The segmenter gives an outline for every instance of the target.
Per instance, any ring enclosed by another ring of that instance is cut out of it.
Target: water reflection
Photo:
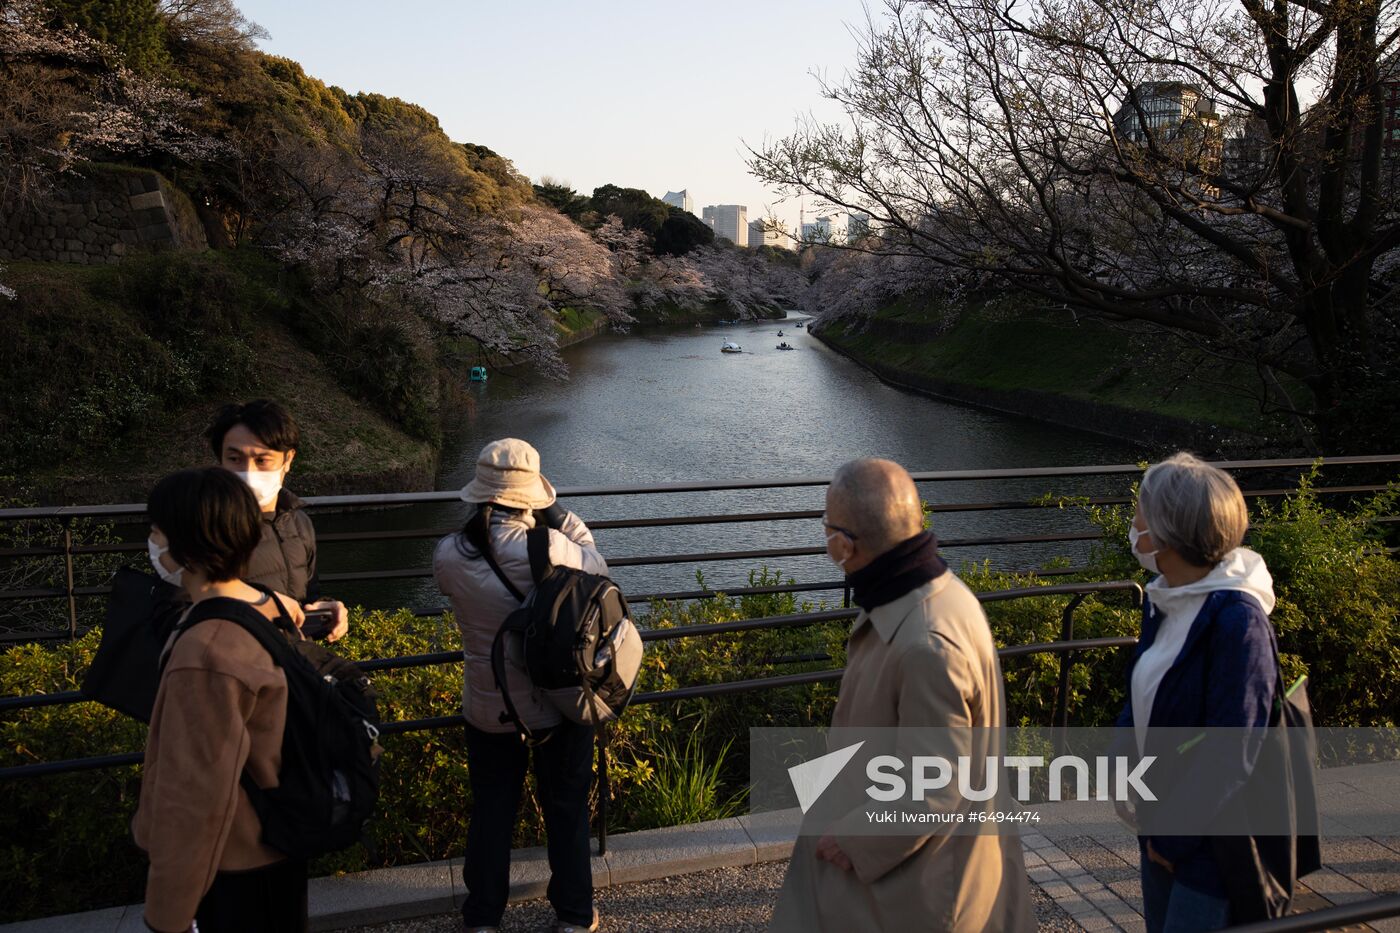
[[[460,488],[471,476],[475,455],[488,440],[504,436],[522,437],[540,449],[545,474],[559,487],[829,475],[841,462],[862,455],[887,456],[915,470],[985,469],[1134,462],[1143,451],[1105,437],[941,402],[892,388],[800,330],[765,322],[725,327],[681,328],[599,337],[563,351],[572,376],[564,383],[534,381],[495,371],[489,383],[472,385],[477,410],[448,441],[438,489]],[[607,556],[624,556],[820,546],[823,538],[817,520],[669,528],[600,530],[596,537]],[[806,488],[571,499],[565,503],[586,519],[820,509],[825,490]],[[1097,494],[1124,491],[1126,477],[943,482],[920,487],[933,503],[1026,500],[1047,492]],[[1084,523],[1073,514],[1036,510],[936,515],[934,528],[942,539],[1081,530]],[[432,540],[345,544],[328,542],[322,546],[322,573],[391,569],[427,571]],[[694,589],[697,566],[713,588],[743,585],[755,561],[620,568],[614,574],[627,593]],[[466,517],[463,503],[316,518],[320,533],[378,528],[447,528]],[[350,602],[436,608],[443,603],[429,578],[325,586]],[[1031,569],[1059,556],[1083,557],[1083,546],[1038,544],[949,548],[951,562],[990,559],[994,566]],[[839,575],[821,555],[771,561],[798,581],[832,580]],[[726,338],[742,344],[743,354],[720,354]],[[793,353],[775,350],[780,339],[798,348]]]

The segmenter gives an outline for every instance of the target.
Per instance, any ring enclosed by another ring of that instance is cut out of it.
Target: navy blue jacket
[[[1148,723],[1149,728],[1231,727],[1230,747],[1221,747],[1214,734],[1185,757],[1174,747],[1155,747],[1152,731],[1148,732],[1143,755],[1156,755],[1172,775],[1162,800],[1190,800],[1192,808],[1218,812],[1249,779],[1269,722],[1278,676],[1274,633],[1266,613],[1253,595],[1233,589],[1210,592],[1190,628],[1180,653],[1164,675],[1156,693]],[[1202,892],[1222,896],[1226,893],[1207,836],[1152,836],[1139,839],[1146,860],[1145,843],[1150,839],[1154,850],[1173,864],[1175,880]],[[1141,656],[1154,642],[1163,618],[1148,601],[1144,604],[1142,634],[1128,669],[1129,694],[1116,725],[1130,734],[1134,724],[1131,694],[1131,674]]]

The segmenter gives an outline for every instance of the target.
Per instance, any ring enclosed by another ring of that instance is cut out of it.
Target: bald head
[[[865,551],[874,556],[923,531],[922,505],[915,485],[907,470],[892,461],[873,458],[864,458],[847,462],[836,471],[827,493],[827,513],[830,524],[847,529],[857,535]]]

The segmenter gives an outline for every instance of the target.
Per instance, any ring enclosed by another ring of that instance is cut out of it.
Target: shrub
[[[139,792],[139,768],[125,767],[35,778],[14,779],[5,784],[6,805],[0,812],[0,921],[127,902],[141,897],[145,862],[130,838],[130,822]],[[104,707],[87,703],[71,706],[50,706],[7,715],[0,721],[0,767],[129,752],[143,747],[145,726]],[[0,667],[0,691],[7,696],[75,690],[96,651],[101,636],[94,631],[73,642],[49,648],[29,644],[8,650]]]
[[[1278,603],[1270,617],[1279,633],[1286,683],[1307,672],[1309,696],[1319,722],[1338,727],[1394,726],[1400,718],[1400,564],[1386,553],[1378,517],[1393,515],[1400,489],[1395,488],[1355,503],[1345,511],[1323,506],[1314,490],[1317,470],[1301,480],[1298,492],[1276,505],[1260,504],[1251,527],[1250,544],[1264,557],[1273,577]]]
[[[1114,648],[1074,653],[1068,702],[1070,722],[1077,726],[1112,725],[1123,703],[1125,682],[1123,675],[1126,654]],[[1058,692],[1061,655],[1042,653],[1006,660],[1002,664],[1009,725],[1042,726],[1051,725]],[[997,647],[1052,642],[1061,638],[1062,615],[1074,597],[1059,595],[985,603],[985,608]],[[1140,615],[1125,593],[1085,597],[1074,610],[1075,639],[1138,635]],[[1047,585],[1052,582],[1034,577],[994,572],[985,564],[964,565],[959,574],[978,593]]]
[[[374,405],[412,437],[436,443],[441,437],[436,415],[437,401],[436,358],[428,340],[418,335],[411,314],[375,304],[356,294],[321,295],[315,303],[297,303],[290,320],[300,336],[327,362],[340,384],[353,396]]]
[[[655,743],[651,772],[636,782],[629,794],[627,811],[632,828],[671,826],[732,817],[741,811],[744,799],[743,791],[727,792],[724,788],[723,774],[725,761],[733,742],[731,737],[711,756],[706,750],[706,742],[699,731],[691,731],[682,747],[672,737]]]

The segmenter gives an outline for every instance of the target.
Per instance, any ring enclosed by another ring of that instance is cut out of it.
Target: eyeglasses
[[[821,518],[821,522],[824,528],[831,532],[835,532],[844,535],[853,542],[857,540],[859,536],[845,528],[829,523],[824,512]]]

